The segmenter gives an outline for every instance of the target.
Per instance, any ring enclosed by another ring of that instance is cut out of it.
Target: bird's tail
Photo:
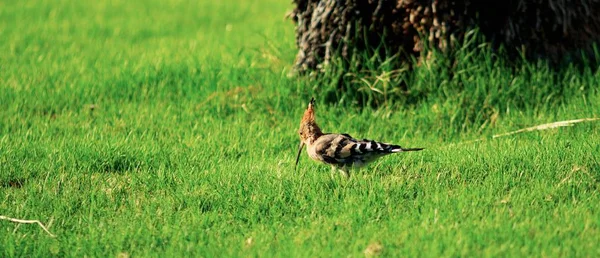
[[[399,152],[417,151],[420,151],[424,149],[425,148],[404,148],[400,146],[396,145],[393,145],[390,152],[394,153]]]

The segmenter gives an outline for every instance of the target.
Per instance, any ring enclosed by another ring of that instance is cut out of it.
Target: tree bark
[[[418,55],[426,48],[434,48],[444,51],[452,50],[470,29],[478,28],[485,37],[495,47],[505,46],[511,56],[518,58],[521,50],[529,58],[548,58],[552,63],[579,57],[580,52],[593,53],[592,45],[600,40],[600,0],[513,0],[499,1],[477,0],[454,1],[444,0],[292,0],[296,6],[291,16],[296,24],[296,37],[298,52],[295,63],[296,70],[301,71],[313,70],[329,63],[335,57],[340,57],[344,60],[348,60],[352,54],[382,46],[389,51],[406,55]]]

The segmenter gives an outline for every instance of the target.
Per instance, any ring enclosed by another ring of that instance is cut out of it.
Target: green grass
[[[100,1],[0,1],[0,196],[0,216],[42,220],[57,237],[53,239],[36,225],[22,225],[0,220],[0,257],[45,256],[198,256],[209,257],[232,256],[362,256],[369,245],[379,243],[384,256],[600,256],[600,122],[593,122],[493,139],[489,136],[547,122],[600,116],[600,73],[597,68],[552,70],[542,63],[525,63],[511,70],[483,46],[460,53],[456,76],[445,74],[444,61],[439,59],[400,76],[389,76],[385,66],[363,74],[354,71],[331,81],[289,76],[295,53],[293,24],[283,17],[292,7],[285,1]],[[298,124],[310,96],[318,98],[317,119],[324,130],[389,141],[411,147],[426,147],[423,152],[390,156],[354,174],[350,180],[330,177],[329,168],[302,156],[298,173],[293,170]],[[338,79],[358,91],[337,92]],[[411,91],[403,92],[394,86],[405,81]],[[355,103],[375,103],[378,108],[362,107]]]

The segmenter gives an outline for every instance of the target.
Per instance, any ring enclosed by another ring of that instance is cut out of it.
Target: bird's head
[[[322,133],[315,121],[314,109],[314,105],[315,101],[313,97],[308,104],[308,106],[305,111],[301,121],[299,131],[298,131],[300,138],[300,143],[297,156],[296,163],[296,167],[299,160],[300,155],[305,144],[312,144],[318,137],[322,135]]]
[[[315,101],[313,97],[308,104],[308,106],[305,111],[301,121],[299,130],[298,132],[302,143],[307,144],[314,142],[322,133],[315,121],[314,106]]]

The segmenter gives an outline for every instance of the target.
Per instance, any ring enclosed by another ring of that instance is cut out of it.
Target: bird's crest
[[[310,102],[309,102],[306,110],[304,113],[301,123],[302,124],[314,123],[315,122],[314,107],[315,102],[314,98],[311,98]]]
[[[315,140],[322,135],[321,131],[315,120],[314,106],[315,102],[314,98],[312,98],[307,107],[302,118],[300,125],[299,133],[300,135],[301,141],[311,141],[311,142]]]

